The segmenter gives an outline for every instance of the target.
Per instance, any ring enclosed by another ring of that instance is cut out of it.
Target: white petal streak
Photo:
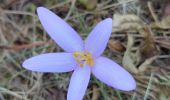
[[[91,73],[90,68],[89,66],[84,66],[83,68],[79,67],[75,70],[71,78],[70,82],[67,96],[67,100],[82,100],[88,85],[90,78],[90,71]]]
[[[76,64],[73,57],[71,53],[46,53],[48,54],[43,54],[33,57],[30,58],[25,61],[24,60],[23,67],[25,68],[32,71],[41,72],[66,72],[74,70],[74,69],[76,66]]]

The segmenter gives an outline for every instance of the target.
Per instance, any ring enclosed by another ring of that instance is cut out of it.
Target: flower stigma
[[[81,52],[74,52],[73,55],[75,59],[78,63],[80,67],[82,67],[86,64],[88,64],[91,68],[94,64],[94,62],[92,56],[89,52],[79,53]]]

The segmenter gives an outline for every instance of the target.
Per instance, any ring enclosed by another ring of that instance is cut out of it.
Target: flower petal
[[[121,67],[116,63],[109,59],[104,57],[98,57],[100,58],[96,59],[96,65],[92,68],[92,72],[99,80],[112,87],[118,89],[126,91],[134,90],[136,87],[136,83],[134,79],[131,74]]]
[[[81,38],[73,28],[69,25],[62,19],[49,10],[43,7],[38,7],[37,10],[38,16],[42,25],[53,40],[61,47],[66,51],[68,52],[81,51],[83,50],[83,42]]]
[[[25,62],[24,60],[23,67],[29,70],[40,72],[66,72],[74,70],[74,69],[76,65],[75,61],[71,53],[50,53],[46,54],[42,54],[31,58],[26,60]]]
[[[91,32],[85,41],[85,50],[89,52],[94,56],[92,57],[97,57],[103,53],[104,49],[105,49],[110,36],[112,31],[112,19],[110,18],[108,18],[98,23]]]
[[[71,78],[70,82],[67,96],[67,100],[82,100],[88,85],[90,78],[90,71],[91,73],[90,68],[89,66],[84,66],[83,68],[79,67],[75,70]]]

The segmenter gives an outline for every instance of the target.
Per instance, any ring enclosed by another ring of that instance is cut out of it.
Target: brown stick
[[[0,49],[6,49],[18,51],[18,50],[31,48],[36,46],[40,46],[52,43],[52,41],[45,42],[39,41],[36,42],[28,44],[18,45],[6,46],[8,45],[0,45]]]

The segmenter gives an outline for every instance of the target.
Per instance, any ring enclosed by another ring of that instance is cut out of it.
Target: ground
[[[97,22],[109,17],[119,23],[118,27],[113,27],[113,31],[107,47],[103,55],[110,58],[121,65],[126,69],[134,76],[137,83],[137,87],[134,91],[126,92],[114,89],[104,84],[92,76],[88,88],[84,97],[84,100],[170,100],[170,0],[95,0],[0,0],[0,100],[65,100],[70,77],[72,72],[63,74],[51,73],[39,73],[26,70],[22,66],[23,61],[29,57],[48,52],[61,52],[63,50],[51,40],[41,25],[37,17],[36,8],[40,6],[44,6],[50,9],[59,16],[67,21],[84,39]]]

